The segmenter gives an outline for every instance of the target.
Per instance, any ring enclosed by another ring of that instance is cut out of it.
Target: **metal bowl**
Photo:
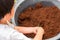
[[[15,5],[15,14],[13,20],[15,22],[12,22],[16,25],[18,25],[18,24],[17,20],[20,13],[24,11],[23,10],[27,8],[28,6],[32,6],[35,7],[33,5],[39,2],[40,2],[45,6],[55,6],[59,8],[60,10],[60,2],[59,2],[55,0],[24,0],[21,2],[17,3],[17,5]],[[58,40],[56,39],[60,38],[60,34],[59,34],[56,36],[45,40]],[[20,0],[20,1],[21,1],[22,0]]]

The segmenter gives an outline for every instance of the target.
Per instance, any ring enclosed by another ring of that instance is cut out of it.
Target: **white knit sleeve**
[[[14,31],[10,36],[10,40],[33,40],[29,38],[24,35],[23,34],[16,31]]]

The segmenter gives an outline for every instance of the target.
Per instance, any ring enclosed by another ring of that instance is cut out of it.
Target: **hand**
[[[36,34],[39,27],[33,27],[33,33]]]
[[[40,26],[37,30],[37,33],[33,40],[43,40],[42,37],[43,39],[44,29],[41,27]]]
[[[43,36],[44,33],[44,29],[41,27],[39,27],[37,31],[37,34],[42,34]]]

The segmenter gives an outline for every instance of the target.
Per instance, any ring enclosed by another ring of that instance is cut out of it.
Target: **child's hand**
[[[39,27],[32,27],[33,29],[33,33],[36,34]]]
[[[41,27],[36,27],[33,29],[33,33],[37,34],[38,33],[44,34],[44,29]]]
[[[44,29],[41,27],[39,27],[37,31],[37,34],[39,34],[43,35],[44,33]]]
[[[33,40],[43,40],[42,37],[43,39],[44,29],[41,27],[40,26],[37,30],[36,36],[35,36]]]

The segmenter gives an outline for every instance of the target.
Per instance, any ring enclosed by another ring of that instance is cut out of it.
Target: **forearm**
[[[43,34],[39,33],[37,33],[33,40],[42,40],[43,36]]]
[[[34,28],[30,27],[22,27],[16,26],[14,29],[25,34],[29,33],[30,31],[31,30]]]

